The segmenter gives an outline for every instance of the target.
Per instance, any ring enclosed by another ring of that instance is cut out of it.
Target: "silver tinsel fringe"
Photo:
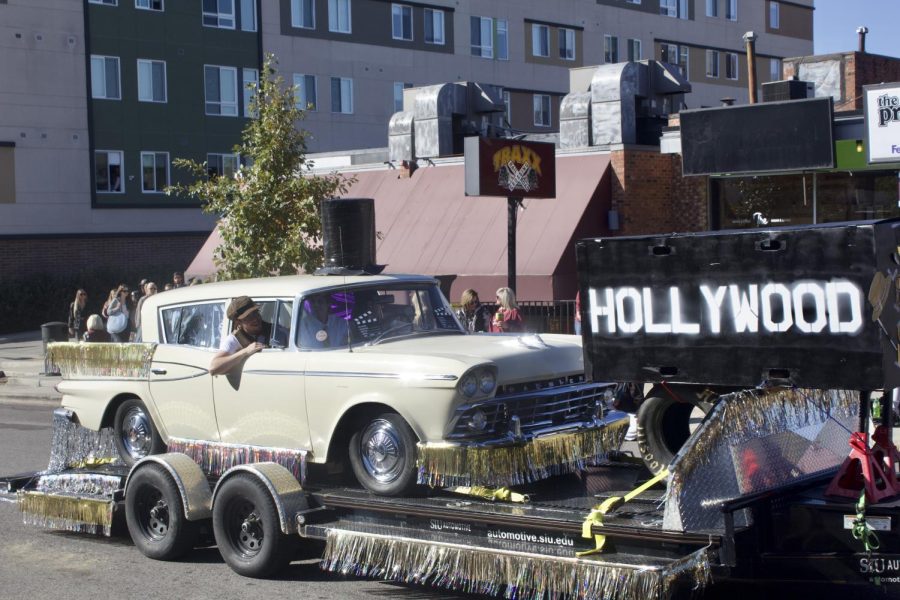
[[[69,468],[77,468],[95,466],[101,464],[121,464],[115,443],[113,431],[109,428],[105,428],[98,431],[89,430],[73,422],[62,414],[54,413],[50,460],[47,473],[57,473]]]
[[[150,365],[156,343],[105,343],[61,342],[48,344],[45,368],[47,372],[60,372],[65,379],[96,377],[137,378],[148,378]]]
[[[79,496],[94,496],[111,498],[115,492],[123,487],[123,477],[115,475],[106,475],[87,473],[73,473],[69,474],[54,474],[42,475],[38,478],[35,489],[39,492],[74,495]]]
[[[110,536],[115,503],[110,499],[90,498],[33,492],[20,491],[17,495],[17,504],[23,516],[23,522],[27,525],[31,525],[50,529]]]
[[[503,596],[509,599],[572,599],[638,600],[667,598],[679,582],[694,590],[703,589],[711,579],[707,549],[702,549],[664,567],[620,564],[573,558],[562,558],[452,544],[443,544],[397,537],[330,529],[321,565],[324,570],[344,574],[439,587],[460,592]]]
[[[283,466],[291,472],[302,484],[306,479],[306,451],[280,448],[271,448],[176,438],[171,438],[168,443],[168,451],[184,453],[194,460],[206,474],[219,476],[233,466],[252,463],[265,462],[274,462]]]

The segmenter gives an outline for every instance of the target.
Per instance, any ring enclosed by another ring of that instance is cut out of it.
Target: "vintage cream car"
[[[316,276],[310,275],[224,282],[176,289],[149,297],[143,304],[139,344],[55,344],[50,353],[63,368],[62,402],[81,426],[93,430],[112,427],[121,458],[129,464],[144,456],[174,450],[188,453],[213,475],[243,461],[274,460],[290,467],[301,480],[309,463],[351,466],[358,481],[372,492],[388,495],[405,493],[415,483],[434,486],[501,486],[526,482],[581,468],[621,444],[625,421],[605,411],[614,384],[585,382],[580,338],[566,335],[466,334],[434,279],[422,276]],[[244,294],[256,300],[266,329],[268,346],[225,375],[210,376],[210,362],[232,325],[225,316],[229,301]]]

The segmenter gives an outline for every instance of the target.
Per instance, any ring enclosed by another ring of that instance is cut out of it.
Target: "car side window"
[[[293,312],[293,301],[278,301],[273,322],[271,340],[269,346],[275,348],[285,348],[288,346]]]
[[[221,342],[221,333],[224,316],[224,308],[222,303],[206,303],[163,309],[162,314],[163,325],[166,343],[183,345],[200,348],[217,349]]]

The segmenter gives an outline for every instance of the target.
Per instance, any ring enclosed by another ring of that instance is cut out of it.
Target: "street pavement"
[[[32,406],[58,406],[61,396],[53,387],[60,381],[60,377],[44,375],[43,345],[40,332],[28,332],[24,333],[0,335],[0,369],[5,375],[5,379],[0,377],[0,404],[26,404]]]

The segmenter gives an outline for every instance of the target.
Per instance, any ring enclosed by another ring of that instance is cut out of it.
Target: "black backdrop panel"
[[[731,174],[761,172],[771,172],[834,167],[834,155],[832,124],[832,98],[815,98],[811,99],[738,106],[687,110],[680,112],[680,125],[684,175]]]
[[[802,387],[870,390],[900,385],[897,348],[899,292],[897,281],[900,220],[814,226],[580,240],[576,245],[579,275],[586,370],[595,381],[661,381],[746,386],[754,386],[766,380],[787,379]]]

